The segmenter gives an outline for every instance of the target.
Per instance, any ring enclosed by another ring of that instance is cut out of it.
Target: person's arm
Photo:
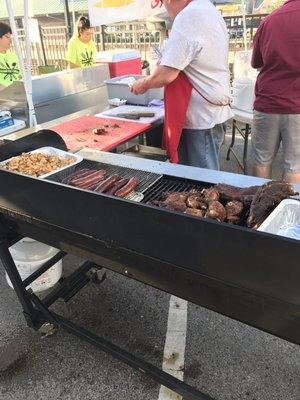
[[[260,69],[263,65],[263,60],[261,52],[261,39],[262,25],[257,31],[255,37],[254,36],[253,49],[252,58],[251,63],[252,67],[256,69]]]
[[[164,86],[170,83],[175,80],[180,72],[180,70],[173,68],[165,66],[158,66],[152,75],[142,79],[136,81],[131,87],[131,92],[137,95],[145,93],[148,90],[152,88],[159,88]]]
[[[0,84],[0,91],[6,88],[5,86]]]

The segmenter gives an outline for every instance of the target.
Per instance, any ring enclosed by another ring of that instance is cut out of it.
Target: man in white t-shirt
[[[210,0],[162,0],[170,17],[174,20],[170,36],[166,43],[160,64],[152,75],[135,82],[131,89],[134,94],[141,94],[149,89],[165,86],[166,90],[174,84],[178,86],[165,96],[165,103],[167,119],[165,127],[165,142],[176,136],[173,146],[178,150],[178,156],[171,153],[171,160],[182,164],[214,169],[219,169],[219,150],[224,138],[225,128],[224,123],[233,116],[229,105],[230,99],[228,58],[228,35],[225,23],[222,17]],[[178,132],[172,137],[175,128]],[[180,119],[182,114],[184,118],[182,122]]]

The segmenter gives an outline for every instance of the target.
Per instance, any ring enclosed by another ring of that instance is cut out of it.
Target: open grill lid
[[[297,241],[209,220],[201,219],[144,204],[81,190],[58,183],[25,176],[0,170],[1,191],[0,202],[1,223],[2,229],[27,235],[105,266],[113,270],[208,308],[300,344],[300,296],[299,291],[300,271],[299,267],[300,245]],[[262,181],[237,175],[177,166],[106,153],[98,153],[97,159],[103,163],[131,168],[135,165],[137,169],[172,175],[181,183],[189,178],[204,185],[221,182],[243,186],[255,184]]]

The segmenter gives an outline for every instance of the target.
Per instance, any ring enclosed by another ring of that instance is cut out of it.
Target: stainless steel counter
[[[37,76],[32,78],[32,84],[33,102],[38,123],[43,123],[79,111],[88,107],[92,107],[107,99],[107,93],[104,81],[109,78],[109,72],[106,64],[83,69],[66,70],[46,75]],[[15,118],[28,121],[28,108],[23,81],[16,81],[9,87],[1,91],[0,96],[0,106],[10,109]],[[100,111],[104,110],[101,107]]]
[[[107,106],[108,108],[107,101],[107,96],[103,96],[99,101],[99,104],[95,106],[86,108],[77,112],[49,121],[39,125],[35,128],[30,128],[24,129],[19,131],[2,137],[2,139],[7,140],[16,140],[23,137],[28,135],[38,130],[45,129],[50,129],[54,126],[61,123],[72,120],[79,117],[86,115],[94,115],[99,113],[103,111]]]

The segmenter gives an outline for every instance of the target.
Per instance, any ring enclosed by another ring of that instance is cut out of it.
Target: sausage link
[[[98,170],[87,176],[81,177],[83,178],[76,179],[72,181],[72,185],[79,187],[90,185],[97,182],[98,181],[103,178],[106,173],[104,170]]]
[[[81,187],[80,188],[80,189],[91,190],[89,191],[94,191],[101,181],[102,180],[98,181],[98,182],[87,186]]]
[[[87,178],[96,172],[96,170],[89,170],[87,171],[78,177],[76,177],[72,178],[69,182],[70,185],[75,185],[73,186],[77,185],[77,182],[79,182],[79,185],[83,180],[83,178]]]
[[[115,174],[110,176],[104,180],[96,187],[95,192],[99,193],[103,193],[108,190],[116,183],[119,178],[119,176]]]
[[[64,178],[61,182],[67,184],[71,182],[71,180],[76,179],[85,175],[85,174],[90,171],[87,169],[83,169],[75,171]]]
[[[113,195],[120,189],[128,183],[129,179],[123,178],[116,182],[112,188],[106,192],[107,194],[112,195]]]
[[[83,184],[82,184],[79,186],[76,187],[80,187],[78,188],[83,189],[94,190],[100,183],[101,182],[104,180],[104,177],[99,178],[101,179],[97,179],[97,181],[93,181],[92,183],[90,182]]]
[[[69,184],[73,185],[74,181],[76,183],[77,180],[80,180],[87,177],[96,172],[96,170],[88,170],[86,171],[79,176],[76,176],[72,178],[69,182]]]
[[[119,197],[123,197],[122,198],[126,196],[130,193],[137,187],[139,183],[137,179],[133,177],[134,178],[130,178],[127,184],[120,189],[115,193],[115,196]]]

